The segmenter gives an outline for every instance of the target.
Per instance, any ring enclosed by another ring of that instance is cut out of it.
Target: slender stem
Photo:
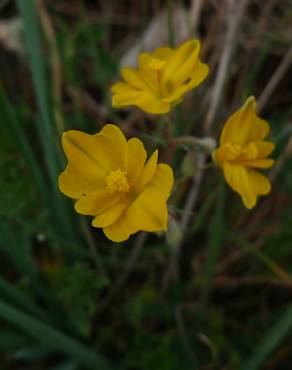
[[[229,10],[227,14],[227,30],[225,36],[224,48],[222,53],[216,78],[211,99],[211,106],[207,115],[204,126],[204,132],[208,135],[211,130],[219,104],[227,74],[228,67],[230,63],[233,48],[237,39],[236,37],[238,32],[240,23],[246,7],[248,0],[239,0],[241,1],[230,0]],[[181,232],[184,236],[192,214],[191,212],[195,206],[199,195],[204,173],[203,171],[198,171],[193,179],[191,189],[186,200],[181,221]],[[169,264],[162,278],[162,285],[164,289],[167,287],[171,279],[178,277],[178,267],[177,265],[180,248],[183,242],[183,238],[182,237],[178,245],[177,245],[170,259]],[[201,153],[198,159],[198,167],[202,169],[205,165],[207,160],[207,154]]]
[[[99,313],[105,309],[116,295],[117,295],[127,281],[129,277],[132,272],[134,266],[147,239],[148,234],[144,232],[140,232],[136,238],[135,242],[130,255],[126,266],[122,274],[117,282],[109,293],[105,300],[100,306],[98,310],[98,314]]]
[[[187,228],[190,218],[193,214],[191,212],[198,196],[202,181],[204,172],[203,171],[199,171],[193,179],[192,185],[184,206],[184,211],[181,222],[181,231],[184,236],[184,234]],[[204,154],[200,154],[198,160],[198,167],[202,169],[205,165],[206,160],[206,156]]]
[[[292,46],[291,46],[274,73],[263,91],[260,96],[258,100],[258,111],[262,110],[265,105],[279,83],[280,82],[292,63]]]
[[[81,225],[82,230],[85,237],[86,242],[88,246],[91,257],[97,269],[105,276],[107,275],[102,262],[102,259],[97,249],[96,244],[93,238],[91,231],[85,218],[81,217],[80,219]]]
[[[190,359],[194,365],[197,365],[197,360],[195,355],[193,352],[192,344],[191,343],[187,333],[183,317],[183,307],[181,304],[176,306],[175,311],[175,317],[178,329],[179,332],[183,342],[187,353]]]
[[[217,112],[224,87],[224,85],[227,75],[227,73],[235,43],[236,43],[240,22],[244,13],[248,0],[231,0],[227,14],[227,31],[225,35],[224,46],[221,56],[214,86],[212,90],[211,102],[206,119],[204,126],[204,131],[209,134],[210,131]]]
[[[198,25],[203,3],[203,0],[192,0],[190,10],[190,22],[191,30],[193,34],[196,34],[197,32]]]

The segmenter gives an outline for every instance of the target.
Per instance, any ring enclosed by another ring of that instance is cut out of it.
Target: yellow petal
[[[113,84],[110,90],[111,90],[112,93],[118,93],[123,92],[125,88],[128,89],[128,87],[129,87],[127,83],[123,82],[118,82],[114,84]]]
[[[166,202],[170,194],[173,184],[173,175],[172,170],[167,164],[159,164],[153,177],[144,190],[121,216],[115,223],[103,229],[106,236],[111,240],[118,242],[126,240],[132,234],[140,230],[149,231],[153,231],[166,230],[167,226],[167,221],[168,215]]]
[[[59,178],[59,187],[62,192],[70,197],[77,199],[88,193],[104,187],[106,175],[113,169],[124,167],[127,142],[124,136],[118,127],[110,124],[104,126],[102,130],[97,134],[93,135],[89,135],[79,131],[70,130],[63,134],[62,143],[65,154],[68,160],[68,164],[66,168]]]
[[[201,84],[208,74],[209,68],[207,64],[203,63],[199,60],[200,44],[198,43],[193,49],[191,53],[187,59],[183,63],[173,76],[168,77],[173,83],[173,84],[178,86],[182,84],[187,86],[186,91],[190,90]]]
[[[173,186],[174,180],[173,172],[171,167],[169,165],[162,163],[161,163],[157,165],[156,170],[152,178],[149,182],[145,188],[145,190],[149,187],[155,189],[159,192],[160,196],[164,198],[164,199],[168,199],[169,196]]]
[[[70,163],[75,167],[81,168],[87,164],[95,166],[95,170],[92,166],[91,170],[98,171],[100,175],[104,177],[105,174],[113,168],[123,166],[123,157],[126,152],[126,139],[125,144],[124,153],[121,152],[120,134],[121,132],[115,125],[106,125],[100,132],[94,135],[89,135],[79,131],[68,131],[63,134],[63,147],[69,163]]]
[[[268,194],[271,190],[271,185],[269,180],[264,176],[256,171],[249,168],[248,169],[242,166],[231,164],[226,162],[223,165],[224,174],[227,181],[231,188],[241,195],[243,201],[246,207],[249,209],[253,208],[256,204],[257,200],[257,196],[262,195]]]
[[[149,159],[146,163],[142,172],[141,176],[139,180],[139,192],[144,188],[147,183],[151,180],[156,170],[157,166],[158,154],[158,150],[155,150]]]
[[[162,197],[159,194],[155,189],[151,188],[146,188],[143,192],[128,209],[127,216],[129,224],[132,226],[132,233],[142,230],[150,232],[154,231],[165,230],[167,229],[167,222],[168,214],[166,200]]]
[[[272,167],[274,163],[274,160],[272,159],[256,159],[258,160],[253,160],[245,162],[240,164],[250,167],[266,169]]]
[[[104,161],[104,157],[102,157],[103,151],[107,157],[109,164],[110,170],[118,168],[125,168],[125,164],[127,149],[127,141],[123,133],[116,125],[110,124],[106,124],[99,133],[93,135],[98,138],[98,144],[99,146],[95,148],[97,156],[101,156]]]
[[[181,100],[181,98],[189,89],[187,85],[182,85],[173,89],[173,92],[169,95],[163,98],[163,102],[170,104],[175,104]]]
[[[232,161],[235,157],[234,155],[227,145],[223,145],[215,150],[214,151],[212,155],[215,162],[220,166],[221,166],[223,162],[228,161]]]
[[[249,170],[248,173],[251,185],[256,195],[267,195],[271,190],[271,184],[268,178],[260,173],[253,170]]]
[[[222,164],[225,178],[230,187],[235,191],[241,196],[245,206],[249,209],[253,208],[256,204],[257,198],[248,175],[248,170],[243,166],[226,162]]]
[[[196,42],[191,51],[189,55],[184,59],[179,67],[176,72],[174,76],[169,76],[171,79],[177,83],[183,83],[188,79],[189,79],[194,75],[198,65],[198,61],[200,49],[200,45],[199,42]],[[165,78],[168,77],[166,73]]]
[[[130,204],[131,200],[127,198],[126,198],[122,200],[121,200],[117,203],[111,207],[106,209],[106,210],[96,216],[92,222],[92,226],[97,227],[107,227],[115,222]]]
[[[151,90],[151,88],[144,79],[142,74],[137,71],[136,69],[128,68],[123,68],[121,72],[122,76],[124,79],[128,84],[136,89],[141,90]]]
[[[269,133],[270,129],[268,122],[262,119],[257,116],[254,116],[252,125],[248,134],[247,140],[245,141],[249,142],[260,141],[264,139]]]
[[[192,55],[196,58],[198,57],[198,53],[200,48],[200,44],[198,40],[189,40],[181,45],[176,49],[174,51],[170,58],[169,58],[164,71],[163,78],[164,81],[171,80],[176,77],[176,73],[180,73],[180,71],[182,67],[189,57]],[[182,75],[186,72],[184,71],[183,71]]]
[[[161,114],[169,112],[170,108],[170,104],[164,102],[155,97],[151,92],[145,91],[140,91],[136,90],[125,84],[124,90],[114,94],[112,98],[112,105],[117,108],[132,105],[137,106],[143,110],[150,113],[155,114]]]
[[[144,52],[143,52],[139,54],[139,59],[138,66],[139,70],[143,71],[144,72],[148,72],[152,70],[149,66],[151,61],[152,59],[153,61],[153,57],[150,53]]]
[[[87,162],[84,162],[83,166],[75,164],[74,168],[71,164],[68,164],[66,168],[60,175],[58,179],[58,186],[61,192],[69,197],[75,199],[79,199],[86,194],[95,190],[103,187],[104,180],[103,177],[100,177],[98,172],[94,166]]]
[[[190,80],[187,84],[187,86],[189,90],[194,88],[198,86],[207,76],[209,72],[209,68],[207,64],[200,62],[198,62],[198,63],[195,70],[193,72]]]
[[[168,215],[166,202],[170,194],[173,184],[173,175],[172,170],[167,164],[159,164],[152,179],[136,199],[126,211],[128,220],[132,227],[134,232],[137,232],[138,230],[151,231],[166,230],[167,226],[167,217]]]
[[[138,139],[137,138],[133,138],[128,141],[128,147],[126,165],[127,176],[130,181],[130,182],[134,182],[139,178],[145,163],[147,157],[147,153],[142,142]]]
[[[275,148],[275,144],[271,142],[267,141],[257,141],[253,143],[256,147],[258,152],[258,158],[263,158],[268,156],[273,152]]]
[[[190,76],[190,81],[185,84],[180,85],[176,88],[174,88],[174,90],[172,94],[164,98],[163,97],[163,101],[167,103],[171,103],[179,101],[182,96],[187,92],[198,86],[206,77],[208,75],[209,69],[207,65],[200,62],[199,62],[197,67],[193,72],[192,76]]]
[[[141,53],[139,56],[138,71],[142,74],[144,79],[151,89],[151,91],[156,91],[157,81],[157,77],[156,72],[148,65],[150,65],[153,58],[152,54],[146,53]]]
[[[103,212],[108,208],[112,206],[119,201],[119,196],[115,194],[111,194],[105,189],[97,190],[90,193],[84,196],[75,203],[75,210],[79,213],[85,215],[90,215],[95,216]]]
[[[77,199],[81,197],[82,195],[99,188],[103,187],[104,183],[104,178],[108,170],[107,165],[109,163],[102,161],[102,155],[99,157],[96,155],[98,144],[94,136],[77,131],[71,131],[64,132],[62,139],[62,143],[64,151],[68,160],[68,164],[66,168],[59,178],[59,187],[62,192],[68,196]]]
[[[243,146],[250,142],[262,140],[268,134],[269,130],[269,126],[267,122],[259,118],[256,113],[256,101],[254,97],[249,97],[246,101],[244,105],[228,119],[224,126],[220,139],[220,144],[222,145],[229,142]]]
[[[131,234],[135,233],[135,231],[133,231],[130,223],[127,216],[127,212],[124,212],[121,217],[118,218],[117,221],[109,226],[103,228],[103,231],[107,238],[114,242],[121,242],[127,240]]]
[[[168,47],[161,47],[163,48],[159,48],[154,51],[153,56],[154,57],[159,59],[164,60],[168,59],[174,52],[173,49],[172,49]]]

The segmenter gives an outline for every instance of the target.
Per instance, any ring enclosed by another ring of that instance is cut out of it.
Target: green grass
[[[149,234],[143,247],[131,266],[137,246],[136,237],[117,245],[106,240],[101,231],[91,227],[88,218],[75,214],[72,202],[62,195],[57,187],[58,176],[65,165],[60,143],[61,135],[58,118],[66,130],[77,129],[90,133],[97,132],[105,122],[115,122],[130,136],[141,137],[150,151],[159,146],[161,162],[169,150],[163,123],[156,117],[146,116],[136,109],[119,111],[110,106],[109,88],[118,75],[119,58],[133,43],[155,14],[160,4],[166,7],[169,44],[178,41],[173,19],[174,2],[157,1],[154,8],[140,4],[130,9],[123,0],[100,9],[86,1],[46,3],[48,13],[56,34],[55,42],[61,63],[61,97],[54,96],[54,69],[51,63],[51,50],[36,2],[32,0],[17,0],[17,8],[23,24],[23,46],[26,53],[24,57],[17,56],[1,47],[0,122],[0,255],[1,259],[0,296],[0,367],[4,369],[57,370],[109,369],[130,370],[224,369],[229,370],[290,370],[292,355],[291,347],[292,315],[291,307],[292,165],[291,156],[285,157],[273,185],[273,191],[251,212],[244,209],[238,196],[227,187],[220,170],[211,168],[205,171],[198,199],[178,255],[179,276],[166,287],[163,283],[173,249],[164,234]],[[270,14],[261,34],[252,32],[263,18],[254,11],[257,3],[253,0],[241,26],[241,32],[226,81],[212,136],[217,139],[225,119],[243,102],[243,97],[251,94],[260,95],[287,50],[287,45],[278,26],[291,10],[288,4],[277,4]],[[204,85],[186,97],[171,116],[175,123],[175,135],[186,134],[202,135],[202,124],[208,108],[203,102],[212,90],[221,50],[215,46],[222,42],[219,32],[220,18],[216,10],[203,4],[199,27],[207,61],[213,61],[211,73]],[[261,113],[271,124],[271,137],[277,145],[275,158],[280,158],[291,135],[291,77],[288,72]],[[185,198],[191,183],[190,178],[183,178],[181,165],[188,150],[183,146],[174,152],[173,165],[178,183],[170,202],[177,234]],[[211,37],[208,32],[212,25],[216,28]],[[119,285],[126,271],[128,277]]]

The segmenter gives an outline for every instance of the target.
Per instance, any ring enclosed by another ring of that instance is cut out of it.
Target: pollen
[[[125,193],[129,192],[130,188],[130,186],[128,182],[126,174],[127,174],[126,171],[120,169],[120,168],[118,169],[110,172],[110,174],[106,177],[105,182],[106,180],[107,190],[108,190],[110,194],[121,193]]]

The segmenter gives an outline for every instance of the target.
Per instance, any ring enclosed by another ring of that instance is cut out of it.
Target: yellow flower
[[[230,187],[241,196],[245,206],[249,209],[253,208],[256,204],[258,195],[267,195],[271,190],[271,185],[268,178],[259,173],[256,169],[265,169],[269,168],[273,165],[274,160],[267,158],[273,151],[275,146],[272,142],[264,140],[269,132],[269,126],[267,122],[256,115],[256,101],[254,97],[249,97],[243,106],[228,119],[221,134],[219,148],[213,152],[213,157],[215,161],[223,170],[225,178]]]
[[[140,230],[149,231],[166,230],[168,216],[167,203],[173,184],[173,171],[167,164],[157,164],[158,154],[157,149],[146,163],[147,154],[141,141],[137,138],[133,138],[127,141],[120,129],[114,125],[107,123],[99,133],[91,135],[75,130],[65,132],[62,139],[62,145],[68,161],[67,166],[59,177],[59,188],[66,195],[76,200],[75,209],[79,214],[95,216],[91,224],[95,227],[102,228],[106,236],[112,241],[119,242],[128,239],[130,235]]]
[[[200,44],[199,40],[190,40],[175,49],[167,47],[156,49],[152,54],[148,53],[141,53],[139,57],[139,62],[138,69],[128,68],[124,68],[121,73],[125,82],[119,82],[113,85],[111,90],[113,94],[112,101],[112,105],[117,108],[131,105],[135,105],[147,112],[155,114],[163,114],[169,112],[174,105],[180,102],[185,93],[201,84],[206,77],[209,69],[207,65],[201,62],[199,58]]]

